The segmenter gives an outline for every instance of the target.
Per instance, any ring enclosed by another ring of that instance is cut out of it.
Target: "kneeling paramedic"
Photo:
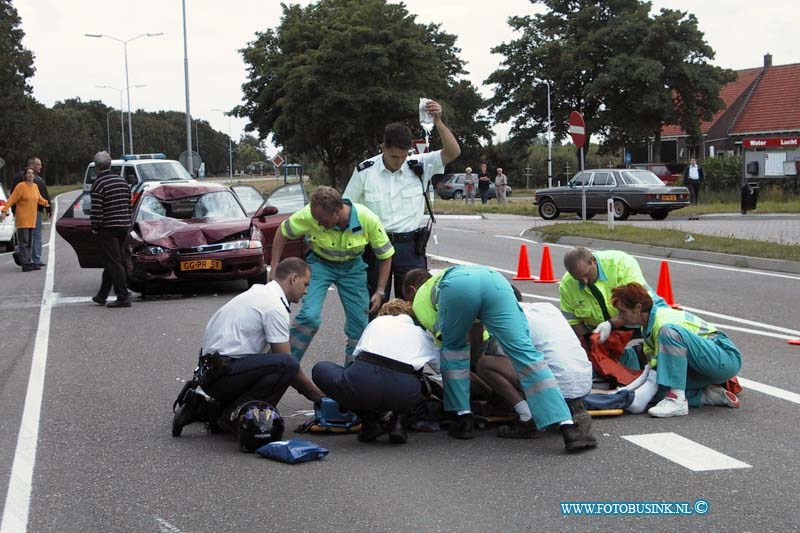
[[[380,263],[378,287],[385,287],[389,276],[394,249],[378,217],[367,208],[343,199],[336,189],[321,185],[311,195],[309,204],[282,223],[274,238],[272,252],[272,265],[276,265],[280,259],[287,240],[305,236],[312,250],[306,258],[311,268],[311,282],[302,306],[291,327],[291,353],[300,362],[320,326],[322,309],[329,286],[335,284],[345,312],[346,363],[352,362],[352,353],[368,321],[368,312],[376,312],[383,302],[383,290],[377,291],[370,297],[366,280],[366,265],[361,256],[369,243]]]
[[[645,287],[636,282],[612,290],[612,302],[619,311],[619,317],[627,324],[641,326],[644,339],[644,354],[651,358],[650,365],[656,369],[656,380],[662,391],[668,389],[662,400],[647,411],[652,417],[663,418],[688,415],[690,406],[715,405],[737,408],[741,405],[738,397],[720,385],[736,376],[741,367],[741,352],[725,334],[695,315],[683,310],[654,306],[653,301]]]
[[[567,451],[574,451],[595,445],[582,439],[556,381],[541,353],[533,346],[524,313],[517,302],[510,284],[500,273],[482,266],[454,266],[433,275],[420,269],[410,271],[404,281],[404,295],[413,298],[413,311],[420,323],[442,342],[441,366],[444,386],[444,410],[457,413],[456,420],[449,430],[450,436],[461,439],[472,438],[474,422],[470,407],[470,351],[467,337],[476,320],[481,322],[495,337],[504,351],[510,358],[517,373],[536,426],[540,429],[558,423]]]
[[[236,296],[217,311],[206,326],[201,353],[201,367],[205,366],[198,385],[217,402],[208,402],[202,394],[189,389],[180,401],[182,405],[173,422],[173,435],[178,436],[182,427],[194,421],[208,420],[211,429],[231,429],[229,418],[236,413],[237,407],[254,400],[264,401],[273,406],[277,405],[290,384],[311,401],[318,401],[323,395],[300,369],[298,361],[289,354],[289,329],[290,303],[297,303],[303,298],[310,280],[310,267],[300,258],[287,258],[279,263],[272,272],[274,280],[266,284],[256,284],[246,291]]]
[[[421,372],[424,365],[438,360],[439,354],[432,337],[414,322],[410,303],[399,299],[393,299],[382,306],[378,317],[366,327],[354,351],[355,361],[346,368],[331,362],[318,362],[312,370],[312,378],[324,393],[344,407],[358,414],[364,425],[357,439],[362,442],[373,441],[387,430],[380,423],[385,413],[391,410],[393,414],[389,424],[389,439],[391,443],[400,444],[407,442],[408,413],[423,399],[421,388]]]
[[[583,348],[559,310],[552,304],[545,302],[530,303],[522,302],[522,296],[516,288],[512,287],[525,315],[534,347],[543,353],[544,359],[554,376],[571,412],[582,439],[588,443],[596,445],[596,440],[591,433],[591,418],[582,401],[582,397],[590,393],[592,382],[592,367]],[[519,419],[511,425],[498,428],[497,436],[505,438],[534,438],[537,428],[533,422],[531,412],[526,402],[518,376],[510,360],[505,354],[493,336],[488,342],[483,355],[476,361],[476,370],[479,376],[514,409]]]

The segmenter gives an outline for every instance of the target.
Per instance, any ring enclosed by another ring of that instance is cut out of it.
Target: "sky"
[[[85,37],[85,33],[106,34],[124,41],[145,33],[164,33],[157,37],[142,37],[128,44],[129,85],[147,85],[131,89],[132,109],[185,111],[185,100],[182,1],[175,0],[12,0],[21,18],[25,36],[23,45],[35,54],[36,74],[30,81],[35,99],[49,106],[66,98],[80,97],[83,101],[99,100],[119,110],[120,92],[95,87],[101,85],[125,88],[123,45],[111,39]],[[222,114],[242,102],[241,87],[248,76],[239,50],[255,39],[256,32],[278,27],[282,10],[278,0],[186,0],[191,116],[209,121],[214,128],[238,138],[247,123],[246,119],[229,118]],[[693,12],[716,55],[713,63],[724,68],[741,69],[762,66],[764,53],[772,53],[774,66],[798,62],[796,0],[680,0],[654,1],[652,9],[670,8]],[[467,78],[487,97],[492,89],[482,83],[500,64],[502,58],[489,52],[496,45],[516,38],[506,22],[509,16],[542,13],[543,8],[526,0],[406,0],[405,4],[419,22],[441,24],[444,31],[457,35],[462,59],[466,61]],[[496,140],[506,140],[507,124],[494,127]],[[287,2],[308,6],[310,0]],[[270,145],[267,150],[271,157],[277,150]]]

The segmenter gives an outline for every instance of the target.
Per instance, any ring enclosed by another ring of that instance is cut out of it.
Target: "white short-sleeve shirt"
[[[423,195],[423,188],[426,192],[432,176],[444,172],[441,150],[409,157],[399,170],[392,172],[383,165],[382,153],[357,166],[342,196],[356,203],[363,204],[377,215],[388,233],[404,233],[417,230],[423,223],[425,216],[425,201]],[[423,167],[422,184],[420,179],[408,165],[409,160],[417,160]],[[358,169],[363,166],[363,170]]]
[[[281,287],[275,280],[265,284],[254,284],[251,288],[235,297],[218,310],[211,318],[206,327],[203,342],[203,353],[211,353],[217,351],[223,355],[238,355],[270,352],[270,343],[282,343],[289,342],[289,304]]]
[[[368,352],[409,365],[419,371],[426,363],[439,359],[439,351],[434,342],[432,336],[420,327],[414,324],[413,319],[407,315],[399,315],[397,316],[380,316],[369,323],[363,332],[354,352],[355,357],[362,352]]]

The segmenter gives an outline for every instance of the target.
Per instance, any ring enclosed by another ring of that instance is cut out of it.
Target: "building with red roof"
[[[692,157],[702,159],[727,154],[742,154],[742,141],[747,138],[786,136],[796,136],[800,134],[800,63],[772,66],[772,55],[765,54],[763,67],[736,71],[737,79],[725,85],[721,90],[720,96],[726,106],[714,115],[712,119],[701,123],[703,141],[700,146],[687,146],[687,133],[678,125],[664,125],[661,134],[661,147],[662,161],[686,161]]]

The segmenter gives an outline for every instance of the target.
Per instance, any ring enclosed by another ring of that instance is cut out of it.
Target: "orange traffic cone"
[[[512,279],[517,280],[535,280],[531,275],[529,264],[526,244],[521,244],[519,254],[517,273]]]
[[[800,346],[800,338],[796,339],[795,339],[787,341],[788,344],[792,345],[796,345]]]
[[[680,306],[674,302],[671,280],[667,261],[662,261],[661,264],[656,293],[665,300],[667,304],[674,308],[680,308]]]
[[[544,245],[539,279],[535,280],[536,283],[556,283],[560,280],[554,277],[552,263],[548,246]]]

